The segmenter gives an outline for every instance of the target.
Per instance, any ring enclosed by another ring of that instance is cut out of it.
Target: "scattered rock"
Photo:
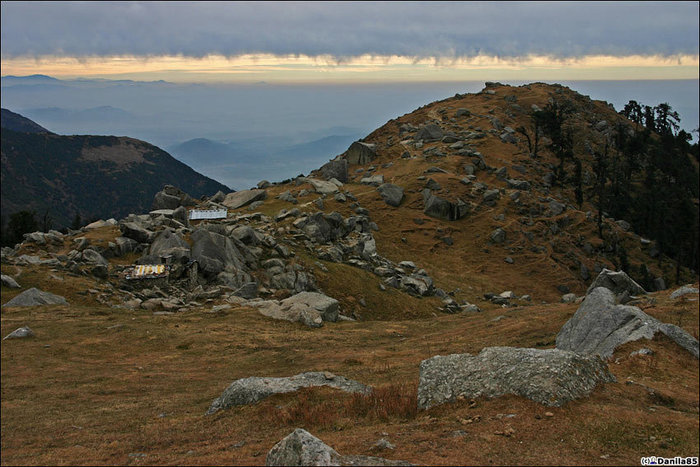
[[[328,386],[343,390],[344,392],[367,394],[371,393],[371,387],[350,379],[327,372],[308,372],[289,377],[250,377],[236,380],[227,387],[219,398],[215,399],[206,413],[210,415],[220,410],[236,406],[253,404],[274,394],[288,393],[307,387]]]
[[[403,199],[404,197],[404,191],[400,186],[389,183],[385,183],[378,186],[377,190],[379,191],[380,195],[385,202],[387,204],[394,207],[398,207]]]
[[[672,299],[676,299],[688,294],[697,294],[700,292],[698,288],[695,288],[688,285],[686,285],[677,289],[673,292],[671,293],[670,298]],[[4,283],[4,278],[3,281]]]
[[[577,295],[573,293],[569,293],[564,295],[561,298],[561,302],[569,304],[570,303],[575,303],[577,299]]]
[[[423,190],[424,208],[424,213],[432,217],[449,221],[456,221],[466,216],[469,211],[469,206],[458,198],[456,202],[452,202],[440,197],[433,195],[429,189]]]
[[[3,305],[3,307],[22,306],[59,305],[68,305],[68,303],[64,297],[47,292],[45,292],[33,287],[21,293]]]
[[[3,340],[21,338],[35,337],[34,333],[28,326],[24,326],[17,329],[9,334],[3,338]]]
[[[339,302],[336,300],[321,293],[313,292],[302,292],[279,302],[271,300],[251,303],[250,305],[257,308],[261,314],[275,319],[279,319],[294,322],[300,322],[310,327],[321,327],[324,321],[334,322],[338,320],[338,312]]]
[[[391,465],[402,466],[411,466],[408,462],[397,460],[389,460],[377,457],[358,455],[341,455],[322,441],[301,428],[297,428],[289,435],[276,444],[267,454],[266,461],[266,466],[325,466],[329,465],[350,466],[360,465],[371,466],[387,466]]]
[[[503,229],[499,228],[498,228],[492,232],[489,238],[493,242],[497,244],[500,244],[506,241],[506,233]]]
[[[496,397],[506,394],[514,394],[531,399],[546,406],[560,406],[572,400],[588,395],[597,384],[616,381],[604,362],[595,356],[587,356],[557,349],[536,349],[501,347],[490,347],[482,350],[478,355],[460,354],[433,357],[421,362],[418,395],[418,408],[425,409],[461,398]]]
[[[306,178],[306,181],[312,185],[317,193],[322,194],[332,194],[338,192],[338,186],[330,181],[321,180],[312,178]]]
[[[10,288],[21,288],[19,284],[10,276],[8,275],[2,274],[1,276],[0,274],[0,279],[3,285]]]
[[[431,123],[420,128],[415,135],[414,138],[416,141],[421,140],[428,142],[432,141],[436,141],[440,140],[443,136],[443,131],[437,124]]]

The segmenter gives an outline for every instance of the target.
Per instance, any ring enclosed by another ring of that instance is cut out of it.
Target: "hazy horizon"
[[[19,113],[58,134],[108,134],[134,137],[168,150],[184,142],[200,138],[233,145],[215,163],[208,157],[188,159],[176,151],[172,154],[198,171],[235,189],[249,188],[261,179],[280,180],[311,171],[346,149],[351,141],[362,137],[391,120],[429,103],[450,97],[457,93],[473,93],[483,89],[484,81],[418,83],[326,84],[182,84],[112,80],[56,80],[52,78],[2,76],[0,80],[2,88],[2,107]],[[618,111],[631,99],[650,106],[666,101],[680,114],[683,128],[690,131],[698,127],[698,80],[587,80],[565,81],[556,81],[594,99],[611,102]],[[531,81],[502,80],[503,84],[522,85]]]

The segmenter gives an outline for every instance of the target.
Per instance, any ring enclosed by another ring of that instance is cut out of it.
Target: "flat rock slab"
[[[338,192],[338,185],[330,181],[321,180],[312,178],[307,178],[306,181],[311,184],[316,192],[320,194],[332,194]]]
[[[276,444],[267,454],[266,461],[266,466],[353,466],[357,465],[370,466],[409,466],[414,465],[405,461],[384,459],[378,457],[355,455],[342,455],[319,439],[303,429],[297,428],[289,435]]]
[[[656,333],[661,332],[698,358],[698,340],[677,326],[661,322],[633,306],[617,305],[614,291],[604,287],[597,287],[588,294],[574,315],[562,328],[556,338],[556,348],[573,351],[579,353],[597,355],[603,358],[610,358],[616,348],[623,344],[643,338],[652,339]]]
[[[320,293],[314,292],[301,292],[281,301],[270,300],[258,302],[251,302],[250,305],[257,308],[261,314],[275,319],[279,319],[294,322],[300,322],[310,327],[321,327],[324,321],[336,322],[338,318],[339,301]]]
[[[68,305],[68,303],[64,297],[47,292],[42,291],[36,288],[31,288],[21,293],[3,305],[3,307],[35,306],[44,305]]]
[[[587,291],[587,294],[596,288],[601,287],[607,288],[617,295],[627,292],[630,295],[639,295],[646,294],[646,291],[623,271],[612,271],[604,268],[590,286]]]
[[[253,202],[265,200],[267,196],[266,190],[260,189],[254,189],[250,190],[245,190],[229,193],[222,202],[223,205],[231,209],[237,209]]]
[[[250,377],[237,380],[227,387],[219,398],[215,399],[206,413],[208,415],[215,413],[220,410],[236,406],[252,404],[272,395],[277,394],[293,392],[306,387],[330,386],[347,392],[367,394],[371,392],[371,387],[350,379],[327,372],[307,372],[290,377]]]
[[[455,400],[460,396],[468,398],[479,397],[496,397],[509,394],[525,397],[547,406],[561,406],[570,401],[588,395],[598,383],[617,381],[601,358],[555,349],[539,349],[500,347],[490,347],[482,350],[478,355],[456,354],[445,356],[436,356],[421,362],[418,392],[418,408],[423,409]]]

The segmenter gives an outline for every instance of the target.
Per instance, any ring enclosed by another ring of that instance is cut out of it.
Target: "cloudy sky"
[[[85,77],[160,79],[175,81],[378,81],[405,80],[412,81],[479,79],[497,74],[505,79],[641,79],[698,78],[699,60],[699,3],[695,2],[371,2],[210,2],[11,2],[1,3],[1,55],[3,75],[47,74],[62,78]]]

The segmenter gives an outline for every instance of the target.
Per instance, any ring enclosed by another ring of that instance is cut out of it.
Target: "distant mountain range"
[[[47,212],[54,221],[54,227],[68,226],[77,213],[84,219],[96,218],[123,217],[133,212],[149,212],[155,194],[167,183],[177,186],[194,197],[210,196],[220,190],[228,193],[228,187],[196,172],[161,149],[146,142],[126,137],[104,136],[64,136],[54,134],[21,115],[2,108],[2,126],[1,149],[2,213],[5,218],[17,211],[33,210],[42,215]]]

